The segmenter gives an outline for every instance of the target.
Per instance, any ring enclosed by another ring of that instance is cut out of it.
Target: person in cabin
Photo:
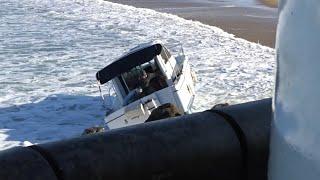
[[[164,76],[162,76],[155,72],[151,72],[147,73],[145,70],[141,70],[141,74],[139,75],[137,83],[136,88],[130,91],[124,99],[124,101],[123,105],[126,105],[137,100],[161,89],[165,87],[166,87],[166,80]]]

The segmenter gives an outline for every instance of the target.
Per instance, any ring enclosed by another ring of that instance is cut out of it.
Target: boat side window
[[[171,57],[171,55],[169,51],[164,47],[163,47],[161,52],[161,56],[165,63],[169,62],[168,61]]]

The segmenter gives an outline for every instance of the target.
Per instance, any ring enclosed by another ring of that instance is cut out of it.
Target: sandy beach
[[[238,37],[246,39],[250,41],[262,44],[274,48],[277,22],[277,15],[276,0],[261,0],[257,1],[253,0],[183,0],[160,0],[162,1],[154,0],[109,0],[107,1],[130,5],[137,7],[148,8],[167,13],[175,14],[183,18],[202,22],[203,23],[219,27],[226,31],[235,35]]]

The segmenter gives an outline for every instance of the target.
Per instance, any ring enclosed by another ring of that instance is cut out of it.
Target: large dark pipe
[[[272,99],[266,99],[258,101],[231,106],[221,110],[231,116],[237,123],[241,129],[245,136],[247,155],[247,167],[248,179],[252,180],[256,179],[263,180],[267,180],[267,173],[268,165],[270,129],[272,116]]]
[[[30,168],[20,172],[21,164],[33,164],[37,158],[25,161],[18,158],[8,158],[8,156],[15,156],[20,154],[22,147],[0,152],[0,179],[32,179],[39,176],[52,178],[52,171],[58,180],[98,180],[110,179],[114,180],[123,179],[208,179],[231,180],[245,179],[252,180],[267,180],[267,162],[269,142],[269,134],[271,115],[271,99],[259,101],[226,107],[221,109],[216,109],[169,119],[152,122],[106,132],[106,133],[28,147],[28,151],[32,151],[42,158],[38,158],[41,171],[35,168]],[[1,171],[5,166],[8,172]],[[16,176],[15,172],[25,173]]]
[[[56,176],[54,172],[51,168],[49,163],[37,152],[31,149],[27,148],[20,147],[16,147],[9,150],[3,151],[0,152],[0,180],[57,180]]]

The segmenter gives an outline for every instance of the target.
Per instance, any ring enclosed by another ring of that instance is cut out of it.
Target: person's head
[[[143,80],[142,81],[146,80],[148,76],[146,72],[147,71],[142,70],[140,76],[139,75],[139,80]]]

